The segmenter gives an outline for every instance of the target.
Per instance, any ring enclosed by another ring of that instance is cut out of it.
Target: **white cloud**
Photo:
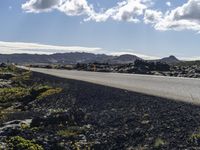
[[[147,24],[153,24],[158,22],[161,21],[163,14],[161,11],[152,10],[148,9],[150,10],[146,10],[144,16],[144,22]]]
[[[124,0],[117,3],[116,6],[106,9],[108,10],[98,9],[101,11],[96,12],[92,4],[89,4],[87,0],[29,0],[22,5],[22,9],[28,12],[38,13],[43,12],[48,12],[53,10],[57,10],[64,13],[69,16],[77,16],[84,15],[85,17],[84,21],[88,21],[92,20],[98,22],[103,22],[109,19],[116,21],[124,21],[136,23],[140,22],[142,17],[145,24],[151,24],[156,30],[160,30],[164,31],[169,30],[192,30],[200,32],[200,0],[189,0],[181,6],[174,9],[163,12],[157,10],[153,7],[155,2],[154,0]],[[171,2],[167,0],[166,5],[171,7]]]
[[[88,18],[84,19],[86,21],[93,20],[97,22],[105,21],[110,18],[114,20],[121,21],[125,21],[137,23],[140,20],[136,17],[143,15],[144,10],[148,7],[152,5],[153,5],[152,0],[125,0],[121,2],[117,3],[117,5],[104,11],[100,12],[96,12],[94,9],[92,4],[88,4],[87,0],[30,0],[23,4],[22,5],[22,9],[28,12],[34,13],[47,12],[51,11],[55,9],[64,13],[69,16],[75,16],[86,15],[87,17]]]
[[[43,12],[47,12],[52,10],[56,8],[60,5],[62,4],[62,0],[30,0],[26,2],[27,3],[22,4],[22,9],[26,11],[27,12],[38,13]]]
[[[88,18],[84,19],[84,21],[88,21],[92,20],[98,22],[104,22],[108,20],[115,12],[115,10],[113,9],[108,9],[108,10],[102,13],[94,13],[90,14]]]
[[[156,23],[155,25],[155,29],[160,30],[178,30],[176,31],[185,30],[189,30],[200,31],[200,0],[190,0],[184,4],[183,5],[172,10],[167,12],[166,13],[162,20]]]
[[[129,1],[125,1],[119,4],[119,6],[115,8],[115,14],[111,17],[115,20],[122,21],[137,22],[138,19],[135,17],[142,15],[143,15],[143,11],[148,7],[144,4],[140,2],[142,1],[138,0],[127,0]]]
[[[63,4],[59,6],[58,10],[60,10],[60,11],[65,13],[66,15],[73,16],[77,16],[85,14],[85,15],[89,15],[94,13],[93,8],[93,6],[88,4],[86,0],[66,0],[62,3]]]
[[[135,55],[144,59],[150,60],[153,59],[157,59],[160,57],[151,56],[138,53],[131,52],[132,50],[117,52],[116,52],[109,50],[110,51],[101,49],[103,48],[93,47],[89,47],[71,46],[63,46],[47,45],[35,43],[14,42],[8,42],[0,41],[0,54],[8,54],[19,53],[38,54],[49,54],[58,53],[77,52],[87,52],[91,53],[100,54],[104,53],[110,55],[119,55],[128,54]]]
[[[169,1],[167,1],[166,4],[169,8],[171,6],[171,2]]]
[[[8,42],[0,41],[0,54],[20,53],[29,53],[33,54],[37,53],[38,54],[48,54],[57,53],[74,52],[91,52],[95,53],[102,50],[101,48],[95,47],[89,47],[71,46],[63,46],[47,45],[35,43],[31,43],[17,42]]]
[[[182,57],[178,58],[181,60],[190,61],[200,60],[200,56],[196,56],[194,57]]]
[[[130,52],[130,49],[129,51],[125,52],[127,51],[115,52],[108,53],[111,55],[118,56],[126,54],[135,55],[143,59],[148,60],[153,60],[160,59],[160,57],[148,55],[142,54],[140,53]]]
[[[86,0],[30,0],[23,4],[22,5],[22,9],[27,12],[31,13],[35,13],[48,12],[56,9],[57,10],[63,12],[67,15],[72,16],[77,16],[85,14],[91,15],[89,14],[93,13],[93,10],[92,5],[89,5]]]
[[[102,54],[113,55],[117,56],[126,54],[135,55],[146,60],[152,60],[159,59],[162,57],[158,56],[155,56],[143,54],[130,49],[122,51],[118,51],[118,52],[110,50],[105,50],[101,48],[95,47],[89,47],[71,46],[63,46],[47,45],[35,43],[14,42],[8,42],[0,41],[0,54],[18,54],[22,53],[31,54],[50,54],[59,53],[78,52],[85,52],[98,54]],[[196,56],[192,57],[184,57],[182,56],[178,58],[182,60],[199,60],[200,58],[200,57]]]
[[[93,20],[97,22],[105,21],[109,19],[109,18],[118,21],[124,21],[136,23],[140,22],[139,18],[137,17],[143,15],[144,11],[151,3],[150,4],[151,0],[126,0],[124,1],[117,3],[117,6],[110,8],[103,12],[98,13],[94,13],[89,16],[90,17],[86,19],[86,21],[91,20]]]
[[[57,10],[64,13],[69,16],[76,16],[85,15],[90,16],[95,13],[93,9],[93,6],[88,4],[87,0],[30,0],[23,4],[22,5],[22,9],[26,12],[30,13],[34,13],[49,12],[53,10]]]

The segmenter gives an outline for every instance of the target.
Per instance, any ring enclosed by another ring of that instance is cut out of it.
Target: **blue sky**
[[[2,0],[0,3],[0,53],[19,53],[23,52],[32,53],[49,53],[75,51],[85,51],[98,53],[117,54],[129,53],[133,54],[137,54],[143,57],[152,58],[161,57],[171,55],[175,55],[180,58],[200,59],[200,48],[199,44],[200,40],[200,0],[161,0],[100,0],[13,0]]]

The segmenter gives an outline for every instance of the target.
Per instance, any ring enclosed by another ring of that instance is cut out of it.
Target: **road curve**
[[[178,100],[195,104],[200,104],[200,79],[183,78],[173,77],[154,76],[148,75],[125,74],[121,73],[101,73],[97,72],[75,71],[51,69],[35,68],[34,68],[30,68],[31,71],[38,72],[55,76],[64,78],[71,79],[79,80],[93,83],[112,87],[123,89],[136,92],[167,98],[175,100]],[[26,69],[28,68],[22,67],[20,67]]]

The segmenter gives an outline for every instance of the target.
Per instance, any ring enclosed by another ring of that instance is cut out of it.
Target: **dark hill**
[[[162,58],[163,59],[160,59],[161,62],[168,63],[168,64],[177,63],[181,61],[174,56],[172,54],[171,56]]]
[[[125,55],[121,55],[117,57],[116,57],[109,61],[110,63],[115,64],[122,64],[133,63],[137,60],[142,60],[142,59],[134,55],[126,54]]]
[[[118,64],[125,63],[134,63],[135,60],[140,59],[139,57],[132,55],[110,56],[112,55],[99,54],[74,52],[75,53],[57,53],[49,55],[28,54],[1,54],[0,57],[0,62],[6,62],[22,64],[67,64],[86,63],[92,63],[96,62],[103,63],[120,63]]]

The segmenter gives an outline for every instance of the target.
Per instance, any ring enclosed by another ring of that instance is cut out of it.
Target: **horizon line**
[[[59,54],[66,53],[77,53],[75,52],[83,53],[104,54],[106,55],[117,56],[129,54],[130,55],[134,55],[141,58],[145,60],[155,60],[160,59],[164,57],[168,57],[172,55],[179,59],[179,60],[190,61],[200,60],[200,56],[186,57],[180,57],[173,54],[169,54],[168,56],[153,56],[139,53],[134,51],[135,50],[130,49],[122,51],[104,50],[103,48],[97,47],[74,46],[63,46],[44,44],[37,43],[19,42],[10,42],[0,41],[0,54],[8,54],[6,55],[13,54],[25,54],[44,55],[49,55],[56,54],[61,53]]]

